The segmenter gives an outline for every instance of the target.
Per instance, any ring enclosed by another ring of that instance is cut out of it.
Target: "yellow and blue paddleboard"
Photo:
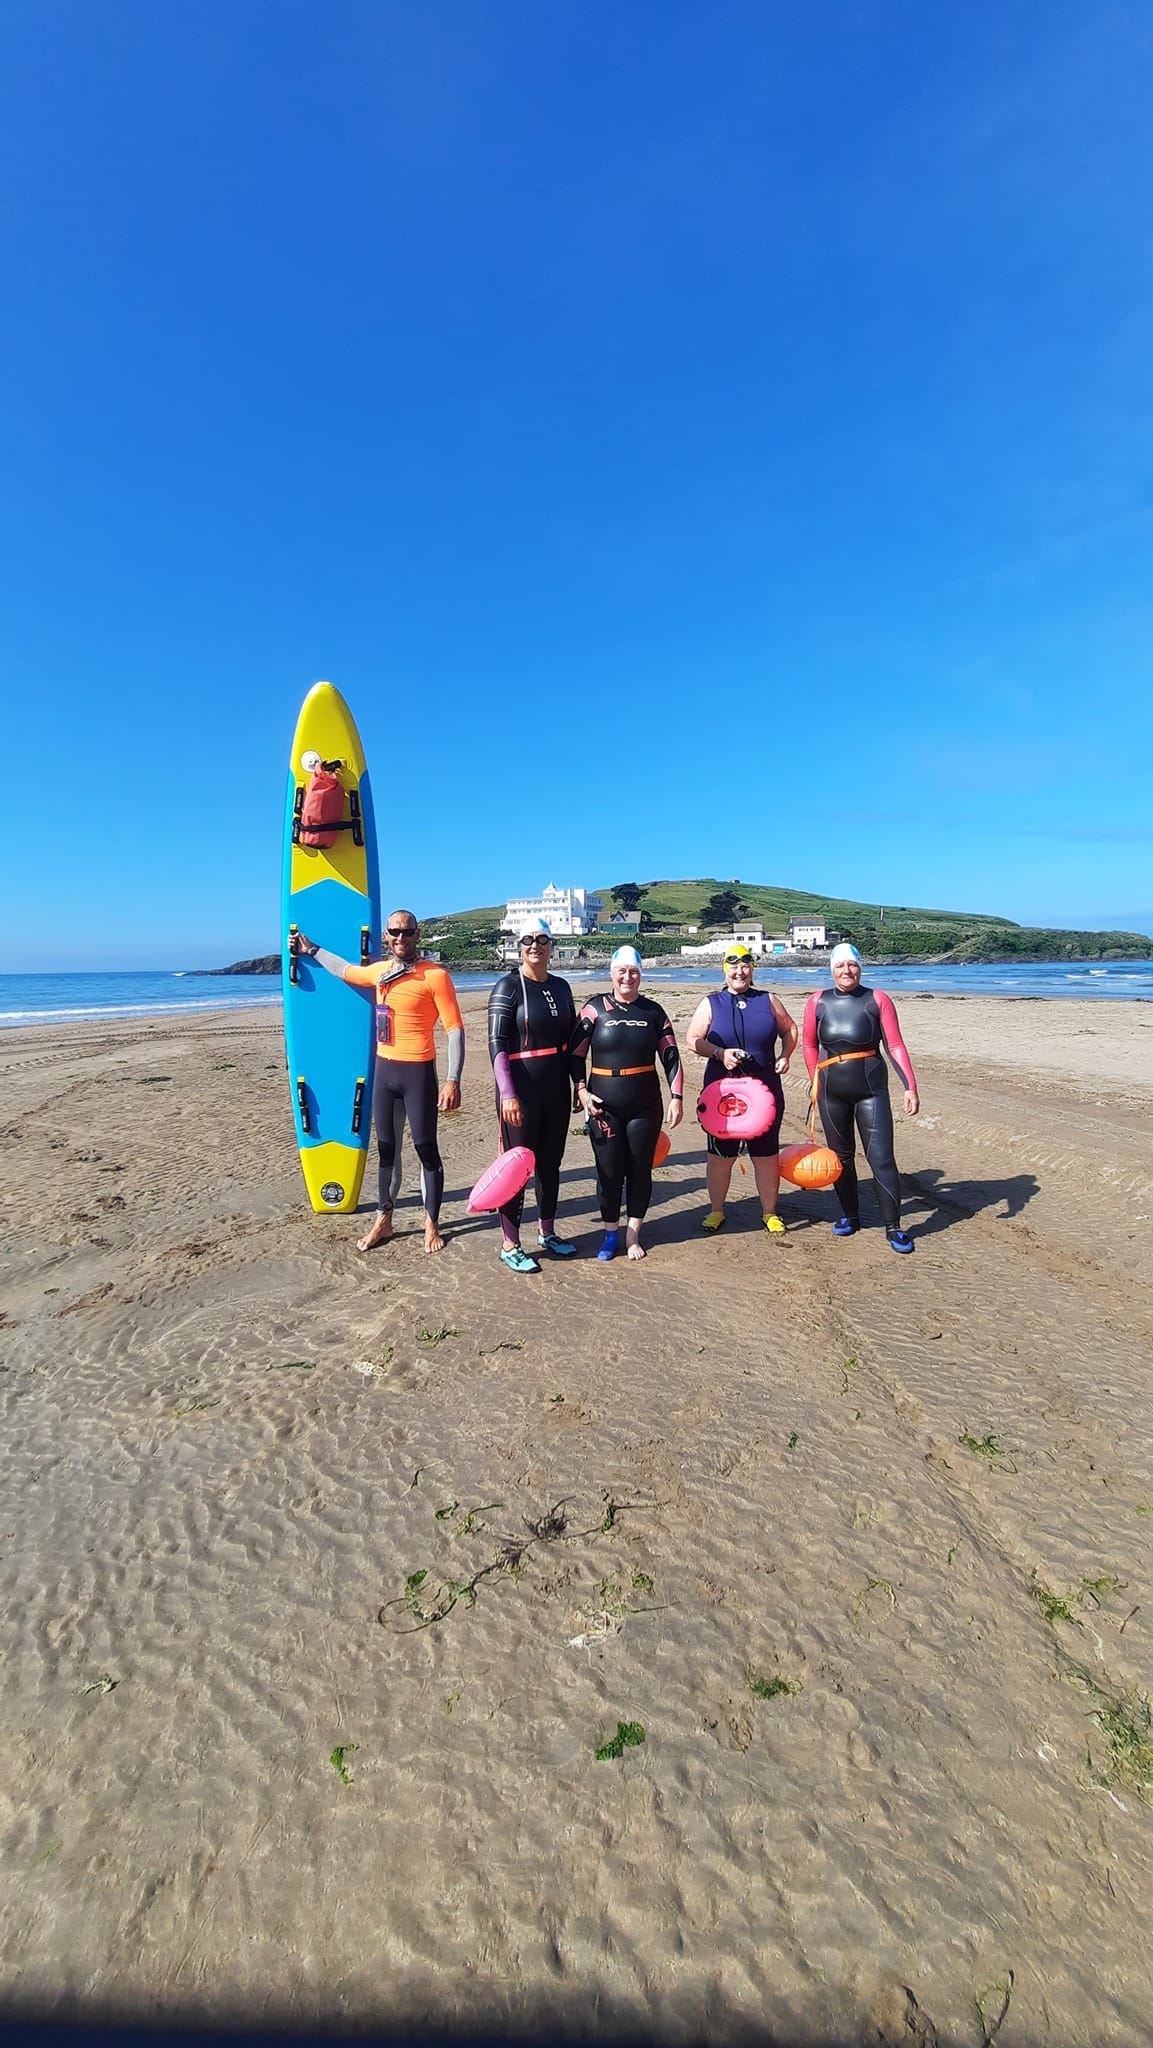
[[[370,784],[360,737],[348,705],[330,682],[316,682],[303,702],[292,742],[285,813],[282,900],[283,985],[286,1047],[301,1164],[311,1205],[316,1213],[347,1213],[358,1206],[370,1134],[374,1046],[373,991],[355,988],[321,970],[312,959],[289,954],[287,939],[294,928],[351,963],[376,957],[381,921],[377,846]],[[318,759],[337,773],[346,793],[343,822],[333,845],[321,849],[300,843],[299,816],[311,773]]]

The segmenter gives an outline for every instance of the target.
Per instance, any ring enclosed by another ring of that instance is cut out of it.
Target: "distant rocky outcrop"
[[[280,953],[252,959],[243,960],[221,968],[186,970],[186,974],[200,976],[240,976],[279,975],[282,967],[282,959]]]

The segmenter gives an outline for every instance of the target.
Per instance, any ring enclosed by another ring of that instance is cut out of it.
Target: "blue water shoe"
[[[501,1261],[512,1271],[523,1274],[540,1272],[539,1264],[519,1246],[505,1247],[500,1254]]]
[[[554,1232],[538,1236],[538,1249],[549,1252],[552,1256],[565,1259],[575,1256],[577,1251],[576,1245],[563,1239]]]

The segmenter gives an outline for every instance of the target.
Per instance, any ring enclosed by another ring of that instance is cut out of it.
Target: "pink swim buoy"
[[[514,1146],[498,1155],[496,1159],[482,1174],[470,1192],[467,1204],[468,1212],[475,1214],[499,1209],[513,1199],[521,1190],[535,1171],[535,1154],[529,1147]]]
[[[749,1139],[761,1136],[771,1128],[776,1116],[776,1103],[773,1093],[763,1082],[751,1077],[727,1076],[708,1085],[700,1097],[697,1110],[698,1120],[709,1135],[723,1139]]]

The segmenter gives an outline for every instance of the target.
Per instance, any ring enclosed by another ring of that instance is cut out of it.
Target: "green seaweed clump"
[[[595,1750],[595,1761],[617,1760],[623,1757],[625,1749],[643,1744],[646,1739],[646,1731],[640,1723],[618,1721],[616,1733],[609,1741]]]
[[[787,1680],[776,1674],[767,1677],[750,1666],[746,1673],[746,1679],[749,1689],[756,1698],[767,1700],[798,1694],[802,1689],[801,1683]]]

